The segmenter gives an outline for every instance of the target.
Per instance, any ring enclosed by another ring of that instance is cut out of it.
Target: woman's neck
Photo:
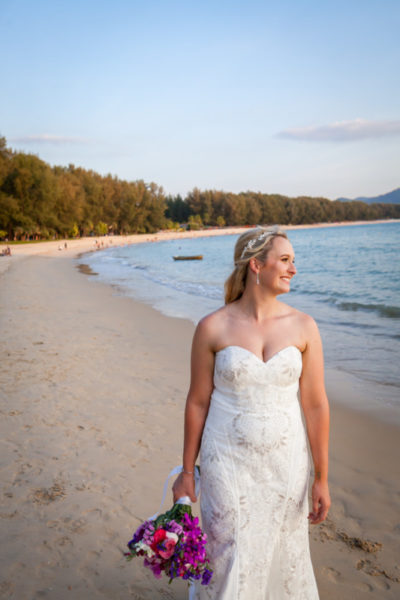
[[[256,292],[259,290],[252,290],[247,287],[241,297],[237,302],[237,306],[246,317],[252,319],[258,323],[277,316],[282,311],[282,303],[278,300],[276,295],[267,295],[264,290],[262,295]]]

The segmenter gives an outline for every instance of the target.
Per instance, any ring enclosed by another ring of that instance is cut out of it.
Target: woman
[[[235,268],[225,285],[225,306],[204,318],[198,325],[193,340],[191,367],[191,382],[186,404],[183,470],[173,485],[174,499],[186,495],[196,502],[193,473],[195,462],[201,446],[201,507],[203,527],[208,535],[208,551],[215,574],[210,585],[196,590],[196,598],[220,600],[316,600],[318,595],[309,552],[307,517],[313,525],[321,522],[327,517],[330,501],[327,479],[328,470],[329,407],[324,387],[322,346],[317,326],[311,317],[279,301],[277,296],[289,292],[291,279],[296,273],[293,249],[285,233],[278,229],[255,228],[238,237],[234,254]],[[307,434],[314,464],[314,480],[312,488],[312,511],[308,514],[309,457],[307,447]],[[299,389],[306,430],[303,424],[297,393]]]

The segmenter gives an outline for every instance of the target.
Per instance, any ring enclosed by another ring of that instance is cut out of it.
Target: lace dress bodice
[[[213,582],[207,587],[196,587],[193,597],[203,600],[318,600],[318,594],[310,558],[308,536],[308,495],[309,461],[306,436],[298,398],[299,380],[302,369],[302,354],[296,346],[285,347],[267,361],[263,361],[247,349],[231,345],[216,353],[214,373],[214,387],[201,444],[201,508],[203,527],[208,535],[208,550],[214,570]]]

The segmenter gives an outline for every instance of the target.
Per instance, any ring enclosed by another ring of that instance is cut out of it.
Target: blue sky
[[[178,1],[170,0],[56,1],[0,0],[0,45],[1,57],[0,131],[11,147],[36,154],[51,164],[67,165],[71,163],[128,180],[142,179],[160,184],[168,194],[185,193],[195,187],[237,192],[249,190],[283,194],[334,197],[373,196],[400,186],[400,42],[400,2],[396,0],[318,0]]]

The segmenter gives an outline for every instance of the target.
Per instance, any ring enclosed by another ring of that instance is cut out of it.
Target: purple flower
[[[159,579],[161,578],[161,566],[157,560],[153,558],[151,559],[145,558],[144,561],[144,566],[150,568],[152,571],[154,576]]]
[[[144,523],[146,524],[146,526],[143,535],[143,540],[146,544],[150,546],[153,541],[153,537],[155,529],[152,521],[148,521]]]
[[[183,528],[182,525],[178,524],[175,520],[171,520],[166,526],[166,529],[171,532],[175,533],[178,535],[179,535],[183,532]]]
[[[143,538],[143,534],[145,530],[146,526],[146,521],[139,526],[139,527],[134,534],[132,539],[128,544],[128,548],[132,548],[130,547],[139,541]]]
[[[210,570],[206,568],[203,573],[202,578],[201,584],[204,585],[208,585],[211,579],[213,574],[212,570]]]

